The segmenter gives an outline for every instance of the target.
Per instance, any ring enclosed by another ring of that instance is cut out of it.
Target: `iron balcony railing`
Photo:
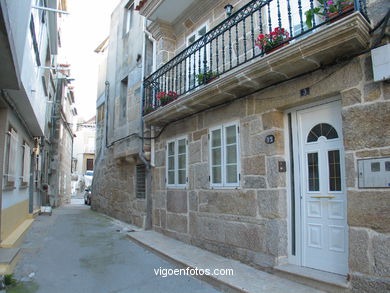
[[[263,56],[304,36],[323,25],[336,20],[355,11],[359,11],[367,19],[366,0],[255,0],[250,2],[204,35],[144,80],[143,113],[145,115],[179,98],[183,95],[214,80],[223,74],[259,56]]]

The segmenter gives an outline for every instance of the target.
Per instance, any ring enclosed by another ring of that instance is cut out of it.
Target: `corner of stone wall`
[[[381,188],[358,188],[358,160],[372,158],[390,157],[390,129],[389,125],[390,117],[390,82],[373,82],[371,55],[366,54],[358,58],[363,74],[361,81],[351,88],[341,91],[343,124],[346,166],[346,179],[348,202],[349,248],[349,267],[351,276],[352,292],[390,292],[390,284],[390,190]]]

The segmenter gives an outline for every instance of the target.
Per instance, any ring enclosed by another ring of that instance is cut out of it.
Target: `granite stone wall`
[[[386,82],[373,82],[371,57],[368,53],[323,67],[321,63],[318,70],[265,89],[225,105],[202,112],[169,125],[152,144],[152,167],[153,229],[166,235],[257,267],[271,267],[286,263],[289,251],[288,238],[288,193],[291,186],[287,183],[290,170],[285,173],[278,171],[278,162],[288,160],[285,137],[287,137],[286,110],[320,101],[341,99],[345,153],[349,235],[349,273],[351,277],[352,292],[384,292],[390,290],[390,190],[385,188],[379,189],[358,188],[357,159],[390,157],[390,84]],[[135,198],[135,161],[130,158],[136,151],[136,140],[130,140],[105,150],[101,161],[97,163],[94,182],[95,199],[92,203],[94,209],[142,227],[145,222],[146,202]],[[209,21],[209,27],[213,27],[225,17],[223,8],[227,1],[203,1],[204,5],[192,6],[172,24],[156,21],[148,27],[157,42],[157,65],[163,64],[186,47],[186,37],[204,22]],[[240,187],[235,189],[214,189],[209,186],[209,147],[208,136],[209,128],[237,120],[240,128]],[[166,188],[166,144],[168,140],[185,135],[188,141],[188,183],[186,188]],[[379,21],[383,15],[384,0],[369,1],[369,15],[373,25]],[[111,119],[112,138],[117,138],[135,127],[134,120],[124,125]],[[109,115],[110,119],[118,115],[120,105],[112,100],[110,106],[115,107],[115,111]],[[266,135],[275,135],[275,144],[265,144]],[[225,82],[223,86],[239,96],[235,91],[235,85]],[[310,95],[301,96],[300,89],[310,88]],[[237,8],[248,1],[230,1]],[[120,81],[121,76],[116,77],[112,74],[112,80]],[[113,48],[112,58],[118,58]]]
[[[352,286],[356,292],[383,292],[390,290],[390,190],[386,188],[358,188],[358,182],[357,159],[390,157],[390,82],[374,82],[372,70],[371,57],[368,53],[359,59],[362,73],[362,77],[358,83],[342,91],[341,96],[343,106],[342,110],[345,152],[348,195],[349,252],[349,266],[352,277]]]
[[[124,31],[126,6],[130,1],[122,0],[111,15],[111,20],[105,77],[107,82],[105,110],[108,115],[108,120],[104,119],[98,127],[97,140],[97,152],[92,190],[92,209],[140,227],[145,227],[146,209],[146,200],[136,198],[136,164],[143,164],[138,158],[138,154],[141,149],[141,142],[138,136],[140,129],[141,107],[142,62],[143,48],[143,19],[138,13],[134,13],[129,32]],[[123,84],[126,79],[126,97],[121,97]]]
[[[229,105],[204,112],[177,122],[169,126],[155,143],[155,167],[153,171],[153,224],[155,230],[175,238],[255,266],[270,267],[287,262],[288,249],[287,232],[287,192],[286,173],[278,172],[278,162],[286,159],[285,139],[286,129],[284,111],[290,108],[330,98],[341,100],[345,151],[349,234],[349,267],[354,291],[359,292],[389,287],[389,265],[390,189],[358,189],[357,159],[363,158],[390,157],[390,96],[389,83],[372,81],[371,55],[366,54],[345,62],[324,68],[306,76],[292,80],[239,100]],[[240,142],[241,180],[239,189],[212,189],[209,182],[209,167],[208,128],[232,121],[239,121],[240,131]],[[179,136],[186,136],[188,140],[188,170],[189,182],[185,189],[167,188],[165,184],[165,171],[166,141]],[[275,144],[265,144],[265,137],[270,134],[275,136]],[[310,95],[301,98],[300,89],[310,87]]]
[[[106,152],[105,158],[97,163],[99,164],[95,166],[93,187],[92,189],[93,197],[91,203],[92,209],[103,213],[123,221],[140,227],[144,227],[146,214],[146,203],[145,199],[140,199],[136,198],[136,174],[135,170],[137,162],[133,161],[119,160],[114,158],[114,151],[111,150]]]

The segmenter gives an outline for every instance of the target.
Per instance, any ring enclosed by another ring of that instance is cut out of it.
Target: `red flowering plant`
[[[161,102],[159,103],[163,106],[167,104],[176,99],[177,99],[178,96],[176,92],[171,91],[165,92],[166,91],[162,91],[157,93],[156,98]]]
[[[255,44],[258,47],[263,51],[266,52],[276,47],[280,44],[286,41],[290,38],[288,31],[283,28],[279,27],[274,28],[269,34],[259,34],[258,38],[256,39]]]

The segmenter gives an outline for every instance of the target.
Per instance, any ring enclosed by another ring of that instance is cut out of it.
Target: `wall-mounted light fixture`
[[[226,12],[226,16],[229,17],[230,17],[230,14],[231,16],[233,10],[233,6],[231,4],[227,4],[224,8]]]

